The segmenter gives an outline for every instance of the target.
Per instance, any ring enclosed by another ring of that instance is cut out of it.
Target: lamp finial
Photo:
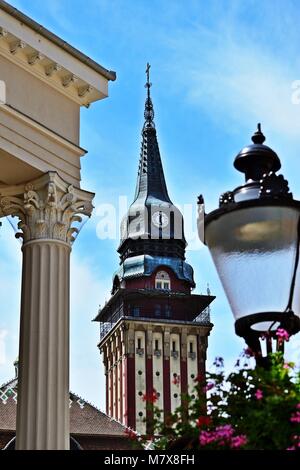
[[[252,138],[251,138],[254,144],[263,144],[264,140],[265,142],[265,137],[261,130],[261,123],[258,123],[257,125],[257,129],[255,133],[253,134]]]

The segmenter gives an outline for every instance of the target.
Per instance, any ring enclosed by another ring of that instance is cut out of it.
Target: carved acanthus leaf
[[[51,179],[41,186],[33,183],[27,184],[21,194],[5,196],[0,197],[0,216],[10,215],[19,217],[20,221],[17,227],[22,231],[15,236],[23,238],[24,242],[37,239],[56,239],[71,244],[75,239],[74,234],[79,232],[78,228],[72,226],[73,222],[82,222],[82,215],[90,216],[93,208],[92,203],[92,194],[75,188],[71,184],[62,189],[63,185],[59,184],[56,177]]]

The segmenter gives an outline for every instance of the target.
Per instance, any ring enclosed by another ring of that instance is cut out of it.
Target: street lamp
[[[264,144],[265,139],[259,123],[257,130],[252,137],[253,144],[243,148],[235,158],[234,167],[245,175],[245,184],[221,195],[219,202],[219,208],[205,215],[203,196],[199,197],[198,229],[200,238],[208,246],[234,316],[236,334],[244,338],[249,347],[260,357],[261,353],[260,337],[267,337],[267,352],[272,351],[272,338],[276,338],[277,328],[284,328],[290,336],[300,331],[300,275],[298,267],[299,257],[300,211],[300,201],[295,201],[289,190],[288,183],[282,176],[275,173],[282,167],[276,152]]]

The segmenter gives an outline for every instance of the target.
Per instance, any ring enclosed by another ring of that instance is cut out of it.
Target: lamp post
[[[289,190],[288,183],[282,176],[275,173],[281,168],[280,160],[275,152],[264,144],[265,139],[259,123],[257,130],[252,137],[253,144],[243,148],[235,158],[234,167],[245,175],[245,183],[232,191],[222,194],[219,201],[219,208],[205,215],[203,196],[198,197],[198,230],[200,239],[208,246],[234,316],[236,334],[243,337],[258,359],[263,363],[260,340],[263,335],[267,338],[267,352],[272,351],[272,339],[276,338],[277,328],[284,328],[290,336],[300,331],[300,274],[299,269],[300,201],[295,201]]]

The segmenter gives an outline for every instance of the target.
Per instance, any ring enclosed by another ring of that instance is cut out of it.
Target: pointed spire
[[[135,196],[135,200],[142,197],[142,198],[153,197],[158,200],[172,204],[172,203],[168,195],[159,149],[154,121],[154,113],[152,101],[150,95],[150,89],[152,85],[150,81],[150,64],[147,63],[146,71],[147,79],[145,86],[147,90],[147,96],[145,104],[145,111],[144,113],[145,121],[142,132],[142,138],[141,151],[137,183]]]
[[[150,94],[150,89],[152,85],[150,81],[150,70],[151,66],[148,62],[147,65],[146,70],[145,72],[147,76],[147,81],[145,85],[145,88],[147,88],[147,97],[145,103],[145,108],[144,115],[145,119],[144,128],[155,128],[154,119],[154,111],[152,102]]]

